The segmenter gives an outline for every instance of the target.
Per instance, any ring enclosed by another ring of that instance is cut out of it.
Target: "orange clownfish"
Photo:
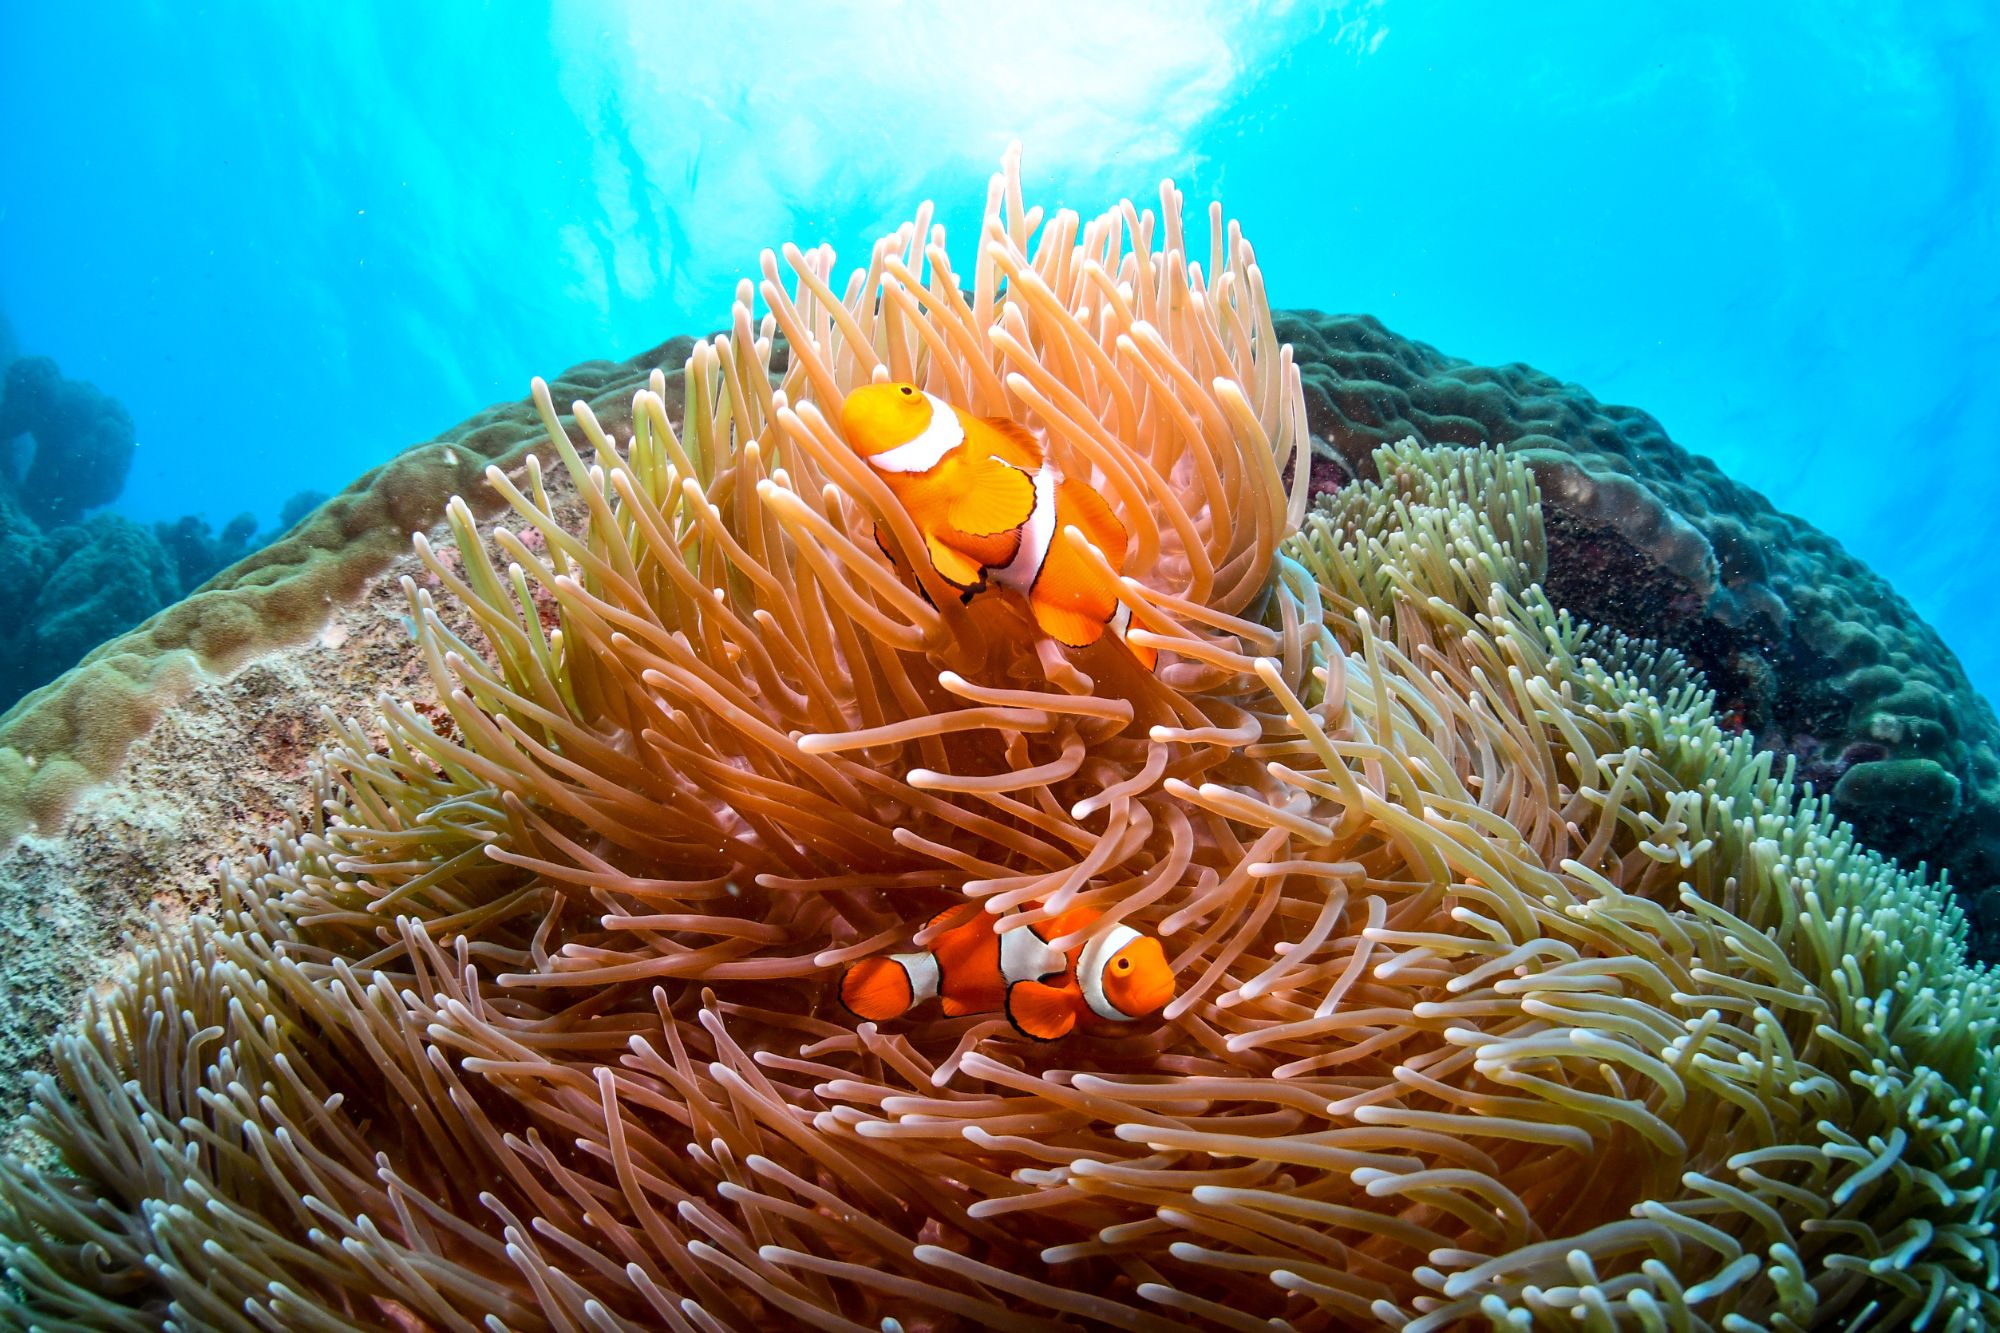
[[[841,1003],[860,1018],[880,1022],[896,1018],[936,996],[946,1017],[1001,1010],[1020,1033],[1043,1041],[1061,1038],[1081,1023],[1096,1028],[1140,1019],[1161,1009],[1174,995],[1174,978],[1159,940],[1121,924],[1090,936],[1068,955],[1051,948],[1047,940],[1088,928],[1100,914],[1079,907],[1042,923],[1001,931],[984,912],[936,937],[930,950],[873,957],[851,965],[841,980]]]
[[[842,428],[851,446],[882,478],[910,514],[926,544],[934,569],[967,599],[990,585],[1010,589],[1025,597],[1041,631],[1065,646],[1080,647],[1098,642],[1108,627],[1149,671],[1156,663],[1157,651],[1129,643],[1131,613],[1108,580],[1057,535],[1072,523],[1102,552],[1114,573],[1123,569],[1128,532],[1101,495],[1088,484],[1062,478],[1030,431],[1003,417],[978,418],[908,383],[868,385],[847,395],[840,412]]]

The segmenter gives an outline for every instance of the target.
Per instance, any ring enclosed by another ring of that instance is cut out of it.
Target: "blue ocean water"
[[[266,524],[297,489],[335,490],[394,450],[569,364],[716,327],[762,247],[829,240],[849,259],[928,196],[963,248],[999,150],[1020,137],[1035,197],[1092,211],[1173,175],[1195,201],[1220,196],[1256,244],[1277,304],[1374,313],[1395,330],[1473,360],[1521,360],[1657,415],[1676,439],[1834,535],[1891,580],[1941,631],[1989,696],[2000,695],[2000,629],[1990,585],[2000,517],[2000,23],[1983,3],[1779,4],[1700,12],[1681,6],[1406,4],[1016,4],[996,18],[980,7],[576,4],[209,6],[122,0],[93,7],[0,6],[0,308],[22,353],[46,354],[126,404],[141,444],[119,511],[145,519],[255,511]]]

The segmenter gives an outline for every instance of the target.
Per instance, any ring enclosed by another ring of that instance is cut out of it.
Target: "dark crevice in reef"
[[[1759,732],[1775,718],[1778,708],[1778,678],[1770,663],[1770,642],[1760,634],[1721,624],[1706,615],[1706,600],[1697,589],[1651,560],[1613,527],[1586,522],[1557,509],[1545,513],[1550,565],[1543,585],[1554,603],[1593,623],[1611,626],[1628,635],[1673,643],[1706,678],[1716,695],[1718,712],[1726,729]]]
[[[1305,312],[1279,315],[1279,335],[1294,344],[1304,377],[1316,491],[1372,474],[1371,451],[1410,435],[1431,444],[1501,444],[1528,457],[1542,487],[1550,548],[1547,586],[1554,601],[1590,621],[1674,645],[1706,674],[1725,725],[1742,728],[1824,794],[1865,843],[1905,865],[1947,871],[1971,920],[1974,953],[2000,960],[2000,721],[1938,636],[1890,586],[1828,537],[1677,445],[1648,413],[1608,404],[1522,364],[1477,367],[1391,333],[1373,318]]]

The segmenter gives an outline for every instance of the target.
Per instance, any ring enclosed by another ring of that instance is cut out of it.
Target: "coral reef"
[[[170,561],[142,527],[116,515],[95,515],[80,524],[56,529],[43,545],[49,573],[39,589],[27,625],[34,635],[34,653],[45,661],[72,662],[117,630],[135,623],[178,597],[181,589]]]
[[[1763,748],[1798,759],[1798,771],[1868,843],[1904,863],[1949,871],[1966,902],[1979,956],[2000,959],[2000,722],[1940,639],[1886,583],[1826,536],[1675,444],[1652,417],[1634,408],[1610,405],[1524,365],[1479,367],[1394,335],[1370,318],[1294,311],[1277,319],[1302,368],[1322,487],[1369,471],[1372,450],[1407,437],[1438,444],[1503,444],[1533,464],[1549,516],[1549,595],[1577,615],[1677,646],[1719,691],[1726,725],[1744,728]]]
[[[0,576],[7,580],[0,592],[0,714],[28,692],[58,677],[100,645],[196,591],[213,576],[279,535],[257,533],[253,515],[241,514],[218,535],[198,516],[143,527],[115,514],[100,514],[44,531],[0,493]]]
[[[134,446],[133,424],[122,406],[90,384],[64,378],[53,360],[43,357],[13,360],[10,346],[1,348],[0,450],[18,437],[28,445],[30,461],[24,470],[0,452],[0,610],[0,714],[26,693],[64,673],[89,651],[200,587],[212,576],[278,534],[258,535],[253,515],[238,515],[218,537],[199,516],[154,524],[150,532],[114,515],[83,516],[85,510],[115,501],[124,484]],[[287,504],[287,529],[325,496],[303,491]]]
[[[258,540],[255,516],[246,512],[231,520],[218,536],[205,519],[191,515],[153,525],[155,538],[173,561],[183,589],[192,591],[263,543]]]
[[[0,657],[0,703],[12,701],[55,676],[107,638],[134,625],[180,597],[183,590],[171,560],[147,530],[118,515],[103,514],[44,533],[0,495]]]
[[[489,462],[512,467],[540,429],[530,403],[497,404],[373,470],[298,520],[285,534],[131,631],[95,647],[75,668],[20,701],[0,718],[0,850],[30,831],[53,833],[88,789],[115,773],[129,746],[210,675],[227,674],[267,650],[307,641],[324,626],[333,606],[346,604],[407,545],[409,534],[435,524],[453,492],[470,489]],[[680,337],[624,363],[593,361],[574,367],[556,381],[559,392],[597,405],[606,421],[622,421],[633,391],[662,360],[678,364],[691,344]],[[10,522],[0,498],[0,570],[34,527]],[[678,411],[677,375],[668,377],[667,394]],[[41,569],[38,555],[20,566],[31,572]],[[474,491],[474,503],[497,503]]]
[[[295,527],[329,498],[326,493],[308,489],[294,493],[281,507],[278,522],[278,533],[282,534]]]
[[[33,440],[32,456],[16,487],[18,503],[39,526],[49,528],[76,522],[87,509],[112,502],[122,490],[136,442],[132,419],[122,405],[87,382],[65,378],[50,357],[27,357],[12,361],[0,383],[0,444],[23,434]]]
[[[99,1328],[997,1328],[1510,1327],[1983,1327],[1996,1320],[1994,981],[1963,964],[1964,921],[1943,890],[1866,852],[1720,713],[1680,654],[1581,623],[1549,601],[1544,495],[1526,459],[1483,448],[1390,447],[1309,516],[1305,401],[1247,245],[1216,216],[1206,267],[1188,264],[1176,196],[1090,221],[1025,209],[1012,169],[996,182],[968,299],[925,217],[887,241],[839,298],[825,251],[766,256],[760,322],[745,284],[730,335],[692,349],[678,431],[655,374],[616,434],[585,404],[568,424],[538,395],[549,447],[583,504],[559,513],[538,463],[485,475],[513,517],[488,529],[455,502],[449,546],[418,543],[434,589],[407,584],[411,628],[436,696],[339,725],[309,800],[259,857],[226,869],[217,912],[157,931],[59,1044],[33,1120],[64,1165],[0,1162],[0,1232],[16,1322]],[[1168,665],[1145,674],[1112,642],[1071,656],[1026,633],[1016,608],[906,587],[869,537],[916,550],[910,522],[830,427],[841,395],[879,371],[1044,426],[1063,466],[1096,479],[1132,526],[1127,602]],[[1158,1026],[1040,1045],[986,1016],[855,1026],[829,1000],[840,962],[888,946],[940,908],[1025,910],[1009,928],[1084,902],[1168,940],[1183,984]]]

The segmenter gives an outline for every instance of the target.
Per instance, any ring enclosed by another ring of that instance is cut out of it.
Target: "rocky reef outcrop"
[[[1499,444],[1528,458],[1540,482],[1550,535],[1548,594],[1577,616],[1675,646],[1708,677],[1727,722],[1753,735],[1760,747],[1796,760],[1799,777],[1826,793],[1864,842],[1907,865],[1948,871],[1972,920],[1976,954],[2000,958],[2000,722],[1938,635],[1888,583],[1803,518],[1779,512],[1763,497],[1673,441],[1658,421],[1640,409],[1609,404],[1523,364],[1478,367],[1391,332],[1373,318],[1300,311],[1278,317],[1279,334],[1294,345],[1304,374],[1307,409],[1319,451],[1316,484],[1330,488],[1350,476],[1370,476],[1374,449],[1410,436],[1435,444]]]

